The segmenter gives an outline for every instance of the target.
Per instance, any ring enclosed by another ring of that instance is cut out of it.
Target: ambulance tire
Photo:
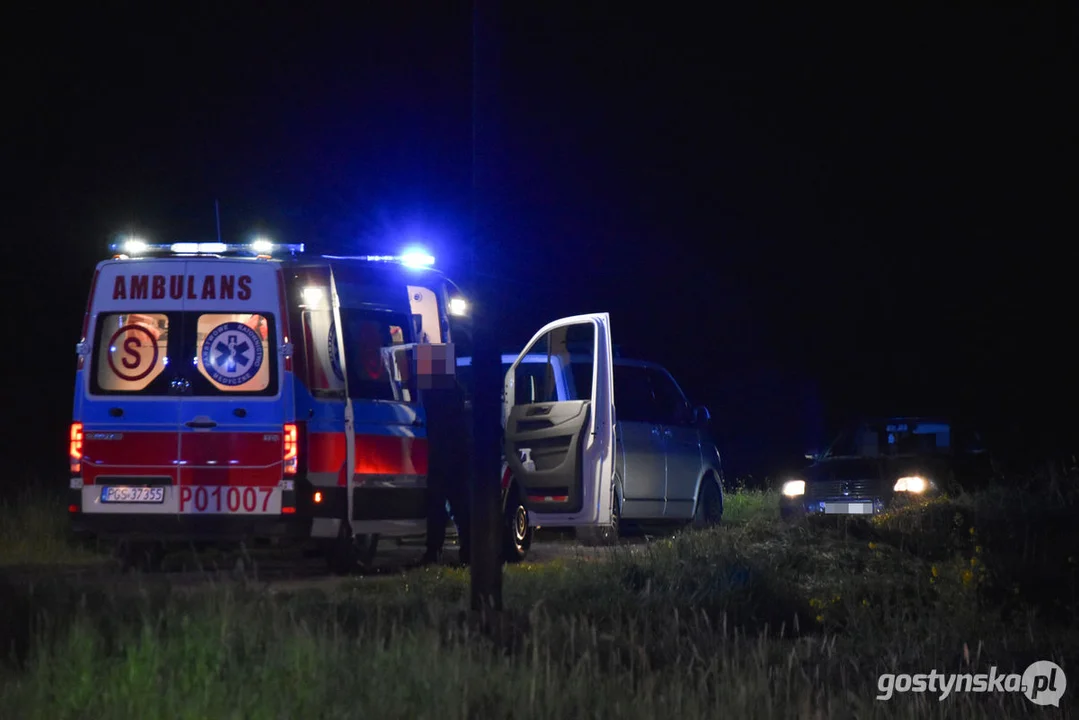
[[[531,526],[527,509],[521,499],[517,488],[513,485],[508,494],[503,513],[503,548],[506,563],[520,563],[526,558],[532,543],[535,529]]]
[[[148,573],[160,572],[166,551],[161,543],[122,541],[117,549],[117,555],[121,563],[121,567],[124,572],[133,571]]]
[[[353,538],[346,523],[342,521],[340,531],[337,537],[330,546],[327,553],[327,562],[332,573],[339,575],[347,575],[358,569],[365,570],[371,567],[375,558],[379,539],[379,535],[357,535]]]

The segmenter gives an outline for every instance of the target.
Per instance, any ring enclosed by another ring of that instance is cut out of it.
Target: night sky
[[[490,291],[499,299],[498,337],[506,348],[518,348],[544,322],[575,312],[610,311],[615,344],[668,366],[694,402],[709,405],[729,473],[763,475],[821,440],[841,419],[861,413],[952,413],[971,417],[1004,450],[1023,457],[1075,449],[1075,326],[1075,28],[1063,4],[1025,3],[1013,8],[861,5],[861,11],[677,12],[651,4],[590,12],[535,3],[503,12],[485,26],[484,45],[494,51],[477,69],[482,111],[476,119],[480,211],[477,241]],[[224,4],[199,12],[63,10],[27,21],[6,63],[7,285],[14,322],[4,394],[16,462],[5,480],[33,477],[63,484],[76,344],[92,271],[114,233],[134,231],[153,241],[215,240],[214,199],[218,199],[224,239],[245,240],[253,231],[329,253],[390,252],[421,240],[452,278],[472,238],[472,15],[468,3],[390,4],[345,13]]]

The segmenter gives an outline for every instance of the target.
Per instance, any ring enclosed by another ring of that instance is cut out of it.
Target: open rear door
[[[349,375],[346,358],[349,352],[340,352],[337,359],[344,388],[344,400],[345,466],[346,492],[347,502],[346,517],[348,524],[347,533],[354,538],[356,522],[354,515],[355,470],[356,462],[354,411],[348,380]],[[344,325],[341,315],[341,303],[334,271],[330,271],[330,289],[334,336],[333,340],[337,348],[348,348],[343,339]]]
[[[605,526],[611,524],[612,486],[614,467],[614,423],[612,357],[609,316],[606,312],[564,318],[548,324],[537,333],[505,374],[503,397],[504,452],[509,468],[524,492],[526,507],[536,515],[537,526]]]

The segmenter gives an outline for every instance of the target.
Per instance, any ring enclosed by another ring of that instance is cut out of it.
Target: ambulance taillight
[[[298,467],[298,429],[296,423],[287,423],[284,425],[283,462],[283,470],[285,475],[296,475]]]
[[[80,422],[73,422],[70,429],[69,452],[69,458],[71,473],[74,476],[81,474],[81,462],[83,455],[83,424]]]

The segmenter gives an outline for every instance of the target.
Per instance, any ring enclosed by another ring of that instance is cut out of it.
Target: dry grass
[[[390,578],[356,580],[335,593],[309,592],[272,596],[241,584],[220,585],[198,595],[182,595],[149,578],[141,594],[92,591],[63,582],[1,588],[8,619],[0,637],[12,649],[11,664],[0,677],[0,714],[21,718],[238,718],[349,717],[412,718],[498,717],[539,718],[1012,717],[1055,710],[1034,706],[1019,693],[956,694],[942,701],[932,694],[898,695],[887,702],[876,700],[878,674],[888,672],[1022,671],[1033,659],[1052,659],[1074,675],[1077,633],[1071,620],[1079,607],[1076,534],[1067,532],[1077,506],[1074,495],[1001,490],[914,507],[873,520],[783,525],[776,520],[774,495],[729,494],[725,526],[652,543],[642,552],[619,551],[605,561],[578,559],[506,568],[505,595],[510,622],[494,643],[463,615],[468,573],[445,568],[414,571]]]

